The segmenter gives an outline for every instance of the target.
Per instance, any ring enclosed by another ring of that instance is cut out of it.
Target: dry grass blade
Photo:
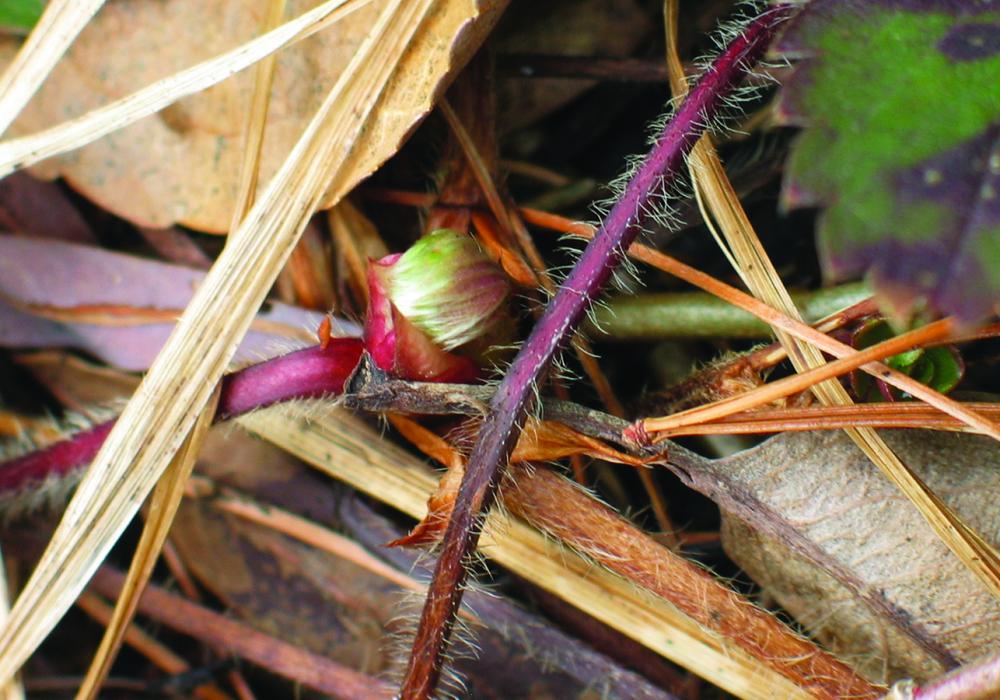
[[[202,445],[215,416],[219,393],[218,388],[198,418],[180,449],[171,461],[153,492],[144,528],[111,619],[107,625],[103,638],[76,696],[77,700],[91,700],[97,697],[101,687],[108,674],[137,609],[139,600],[148,582],[161,551],[184,493],[187,481],[192,472]]]
[[[264,129],[269,108],[277,55],[273,52],[256,65],[253,91],[245,129],[244,159],[241,165],[241,174],[238,194],[229,231],[236,230],[255,200],[259,175],[259,165],[264,137]],[[270,0],[262,27],[265,33],[275,28],[285,14],[286,0]]]
[[[520,575],[667,658],[679,664],[741,698],[809,698],[805,692],[720,636],[706,631],[667,602],[638,588],[635,584],[605,570],[555,542],[520,521],[493,514],[489,517],[480,546],[483,553]],[[437,477],[409,453],[380,439],[377,433],[359,419],[342,411],[308,421],[290,417],[270,408],[238,419],[245,427],[336,478],[420,520],[427,514],[427,499],[437,486]]]
[[[10,600],[7,582],[7,571],[2,554],[0,552],[0,622],[6,619],[10,608]],[[24,700],[25,696],[23,685],[19,678],[12,678],[6,683],[0,686],[0,700]]]
[[[759,240],[728,178],[709,136],[703,136],[692,151],[689,162],[693,181],[719,226],[738,264],[737,271],[754,294],[795,320],[803,320]],[[903,492],[945,544],[984,584],[996,597],[1000,598],[1000,555],[967,526],[909,470],[875,431],[869,428],[850,428],[845,431],[875,465]],[[667,23],[668,70],[674,92],[680,96],[686,94],[687,84],[676,47],[677,0],[668,0],[665,9]],[[775,329],[779,342],[785,347],[796,372],[801,372],[824,365],[825,361],[819,350],[779,329]],[[829,380],[814,385],[811,390],[824,405],[852,405],[852,399],[837,381]]]
[[[233,234],[84,477],[48,547],[0,633],[0,681],[10,678],[65,612],[155,484],[200,414],[232,355],[331,179],[342,189],[359,180],[358,164],[350,158],[377,105],[394,111],[396,144],[427,107],[432,95],[421,94],[419,103],[395,81],[389,94],[408,110],[402,118],[399,103],[383,100],[388,85],[421,23],[428,17],[450,17],[455,34],[480,13],[473,3],[395,0],[389,3],[296,145],[244,221]],[[437,80],[451,68],[451,45],[435,40]],[[412,60],[431,58],[418,54]]]
[[[0,135],[7,130],[76,37],[103,4],[105,0],[52,0],[47,7],[15,58],[7,67],[0,79]]]
[[[220,82],[287,45],[297,42],[331,25],[372,0],[330,0],[258,38],[221,55],[166,78],[121,99],[69,121],[32,135],[0,142],[0,177],[50,157],[82,146],[164,108],[179,99]]]

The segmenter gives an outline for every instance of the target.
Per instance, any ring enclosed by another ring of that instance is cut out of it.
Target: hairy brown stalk
[[[776,618],[717,581],[711,574],[655,542],[617,514],[563,478],[546,469],[533,469],[512,466],[512,488],[506,491],[504,503],[509,510],[634,583],[665,598],[691,618],[741,647],[765,664],[819,698],[875,698],[883,696],[884,689],[871,684],[856,674],[847,666],[809,641],[793,633]]]

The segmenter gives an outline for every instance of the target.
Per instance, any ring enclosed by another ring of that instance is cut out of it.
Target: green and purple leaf
[[[818,233],[823,266],[830,276],[840,278],[867,271],[877,291],[898,318],[927,308],[973,323],[1000,307],[1000,3],[996,0],[815,0],[800,13],[777,47],[787,56],[803,59],[785,88],[780,109],[787,122],[804,126],[791,155],[783,195],[785,206],[824,206]]]

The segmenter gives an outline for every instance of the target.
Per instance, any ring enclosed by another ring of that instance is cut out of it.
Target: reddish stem
[[[1000,654],[995,654],[980,662],[962,667],[934,681],[928,683],[914,690],[912,696],[914,700],[985,700],[1000,697]]]
[[[237,371],[224,377],[215,421],[224,421],[256,409],[291,400],[316,398],[342,393],[345,382],[361,357],[362,341],[352,338],[337,338],[330,341],[326,347],[315,346],[292,352]],[[89,463],[97,453],[115,422],[111,420],[75,434],[66,440],[0,464],[0,500],[53,477],[63,477]]]
[[[536,325],[499,386],[467,464],[467,468],[450,519],[415,638],[401,694],[402,700],[422,700],[432,695],[443,667],[444,653],[461,599],[466,575],[465,562],[477,545],[483,517],[495,498],[497,487],[531,404],[534,391],[554,356],[568,340],[640,231],[650,198],[670,187],[685,170],[685,158],[704,131],[705,124],[718,114],[723,102],[763,54],[779,25],[792,14],[790,5],[778,5],[763,11],[721,54],[690,93],[669,123]]]

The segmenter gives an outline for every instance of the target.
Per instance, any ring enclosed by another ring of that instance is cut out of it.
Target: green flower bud
[[[490,260],[471,237],[446,229],[440,229],[422,238],[383,270],[389,298],[401,315],[431,338],[445,350],[452,350],[486,334],[505,314],[505,302],[510,291],[510,284],[504,272]]]

